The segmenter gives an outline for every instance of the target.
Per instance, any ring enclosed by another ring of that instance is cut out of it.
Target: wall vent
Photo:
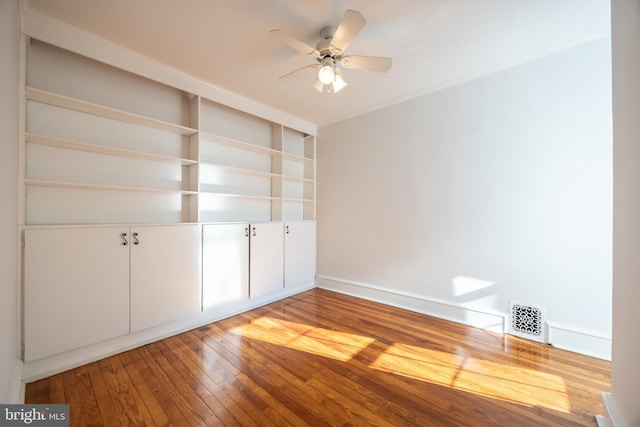
[[[544,307],[533,305],[524,304],[516,302],[510,301],[509,308],[509,316],[508,333],[524,338],[546,343],[546,324],[545,311]]]

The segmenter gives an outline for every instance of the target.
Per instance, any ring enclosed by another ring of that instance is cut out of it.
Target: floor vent
[[[522,304],[515,302],[510,302],[509,311],[509,320],[508,333],[516,336],[541,342],[546,342],[546,326],[545,311],[543,307],[539,306]]]

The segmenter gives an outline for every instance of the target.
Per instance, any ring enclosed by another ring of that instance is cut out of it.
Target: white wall
[[[640,332],[637,319],[640,299],[640,109],[640,12],[640,3],[636,0],[613,0],[612,5],[613,100],[614,170],[614,220],[613,243],[613,311],[612,394],[605,401],[616,427],[640,425],[640,369],[638,365],[640,358]]]
[[[490,326],[491,319],[473,319],[476,314],[444,306],[441,302],[507,313],[509,300],[546,306],[548,320],[559,326],[551,339],[562,347],[609,358],[611,321],[612,152],[610,40],[603,39],[318,130],[318,285],[407,306],[480,326]],[[428,302],[414,303],[424,297]]]
[[[18,158],[19,136],[18,115],[19,33],[19,12],[17,0],[1,0],[0,5],[0,50],[2,57],[0,64],[0,244],[0,403],[15,403],[18,399],[21,371],[19,359],[18,298],[18,236],[17,232],[18,218]]]

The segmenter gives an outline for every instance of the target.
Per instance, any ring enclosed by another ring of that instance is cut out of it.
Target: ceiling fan
[[[317,43],[315,48],[277,29],[269,32],[271,37],[290,47],[315,59],[317,63],[311,64],[280,77],[280,81],[289,81],[299,77],[310,70],[317,71],[317,76],[312,86],[322,93],[326,91],[336,93],[348,84],[342,79],[339,65],[345,68],[386,73],[392,67],[392,59],[388,57],[362,56],[345,56],[344,52],[353,39],[367,22],[360,12],[352,10],[347,10],[337,28],[331,27],[324,27],[320,32],[321,40]]]

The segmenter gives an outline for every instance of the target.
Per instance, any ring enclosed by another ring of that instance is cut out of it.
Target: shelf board
[[[153,192],[162,193],[179,193],[185,195],[194,195],[199,193],[196,191],[178,190],[144,187],[118,186],[114,185],[92,184],[57,181],[38,180],[30,179],[25,179],[24,183],[28,186],[33,186],[59,188],[80,189],[94,190],[117,191]]]
[[[294,176],[289,176],[283,175],[282,177],[284,181],[293,182],[311,183],[315,182],[313,181],[315,180],[306,178]]]
[[[28,143],[43,145],[54,147],[94,153],[148,160],[165,163],[180,164],[184,166],[194,165],[198,163],[196,160],[187,159],[142,152],[117,148],[108,147],[63,139],[53,138],[40,135],[26,133],[25,138]]]
[[[281,151],[271,148],[264,147],[242,141],[237,140],[221,136],[206,132],[200,132],[200,137],[208,142],[223,144],[232,147],[263,154],[275,155],[281,153]]]
[[[279,197],[267,196],[249,195],[233,193],[224,193],[212,191],[201,190],[200,193],[201,194],[216,196],[232,198],[241,198],[245,199],[264,200],[272,201],[273,200],[279,200]]]
[[[283,152],[283,157],[285,160],[289,160],[301,162],[311,162],[311,163],[315,160],[312,158],[305,157],[294,154]]]
[[[208,165],[225,172],[241,174],[269,178],[279,178],[283,176],[280,174],[262,171],[250,169],[241,168],[219,164],[209,162],[205,161],[201,161],[200,164],[203,165]]]
[[[295,198],[282,198],[283,202],[290,202],[290,203],[294,202],[301,203],[299,202],[306,203],[314,202],[314,199]]]
[[[189,136],[196,134],[197,130],[183,126],[151,118],[121,110],[92,103],[74,98],[35,88],[26,87],[26,97],[31,100],[77,111],[116,120],[149,127],[173,133]]]

